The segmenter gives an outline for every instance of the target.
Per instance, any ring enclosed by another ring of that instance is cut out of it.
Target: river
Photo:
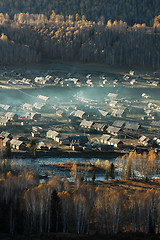
[[[28,158],[25,159],[11,159],[11,163],[12,167],[19,167],[24,169],[25,168],[35,171],[37,171],[42,178],[46,176],[46,171],[50,178],[51,177],[57,175],[57,174],[62,176],[63,178],[65,174],[66,176],[66,177],[70,179],[71,178],[70,173],[70,171],[49,166],[53,163],[76,163],[74,162],[81,163],[85,163],[83,162],[90,163],[95,163],[99,160],[100,162],[104,162],[106,160],[99,158],[38,158],[34,159]],[[104,180],[105,172],[103,171],[101,172],[96,172],[96,180]],[[110,163],[115,161],[115,158],[109,158],[108,160]],[[92,172],[88,173],[88,180],[90,180],[92,176]]]

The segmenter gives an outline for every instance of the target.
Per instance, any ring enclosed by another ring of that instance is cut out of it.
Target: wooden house
[[[121,128],[113,127],[115,126],[110,126],[107,128],[107,132],[113,135],[118,136],[122,133],[122,129]]]
[[[23,104],[22,108],[25,110],[31,110],[32,112],[33,106],[30,104],[27,103]]]
[[[10,143],[10,139],[8,138],[4,138],[2,141],[3,146],[4,146],[5,148],[8,143],[9,141]]]
[[[92,121],[88,121],[85,119],[81,121],[80,126],[83,128],[91,129],[92,125],[93,127],[94,122]]]
[[[84,146],[87,142],[88,144],[88,140],[89,141],[87,136],[72,136],[68,137],[68,140],[70,145],[77,144],[80,146]]]
[[[0,116],[0,126],[6,126],[10,125],[10,120],[3,116]]]
[[[132,131],[138,131],[141,127],[141,125],[139,123],[135,122],[128,122],[128,120],[125,124],[124,129]]]
[[[123,142],[120,140],[116,138],[111,138],[108,142],[109,145],[112,145],[116,148],[122,148],[123,146]]]
[[[120,128],[123,128],[125,124],[125,121],[121,120],[117,120],[113,122],[112,126]]]
[[[16,121],[18,120],[18,115],[15,113],[11,112],[7,112],[5,115],[6,119]]]
[[[12,137],[12,136],[9,132],[3,131],[0,133],[0,139],[9,138],[11,141]]]
[[[126,116],[125,111],[125,109],[113,109],[112,116],[117,117],[125,117]]]
[[[43,142],[39,142],[41,143],[38,143],[37,148],[38,150],[42,150],[47,151],[48,150],[48,146]]]
[[[76,117],[83,119],[85,116],[86,118],[86,113],[84,111],[78,110],[77,110],[74,115]]]
[[[59,142],[60,144],[61,140],[61,136],[58,132],[51,130],[49,130],[46,135],[48,138],[51,138],[57,142]]]
[[[116,107],[118,103],[118,101],[112,100],[111,102],[110,100],[109,106],[112,107]]]
[[[139,143],[144,144],[142,145],[147,146],[151,144],[152,143],[151,139],[146,137],[146,135],[145,137],[144,135],[139,138]]]
[[[30,115],[30,119],[33,120],[39,120],[41,118],[41,114],[39,113],[31,113]]]
[[[31,135],[33,138],[40,137],[40,132],[36,132],[38,131],[34,132],[34,131],[30,133],[32,134]]]
[[[99,116],[102,118],[110,117],[110,115],[107,111],[101,110],[99,110]]]
[[[117,98],[118,94],[113,93],[109,93],[108,96],[108,97],[113,99]]]
[[[22,141],[16,139],[12,139],[10,142],[12,148],[14,149],[21,150],[25,150],[26,148],[26,144]]]
[[[100,143],[103,144],[108,144],[108,142],[111,137],[111,136],[107,134],[103,134],[100,138]]]
[[[93,129],[99,131],[104,132],[107,128],[108,127],[104,124],[98,123],[94,123],[92,127]]]

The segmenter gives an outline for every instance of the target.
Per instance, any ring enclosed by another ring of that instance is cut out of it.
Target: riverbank
[[[28,158],[50,158],[48,157],[55,158],[101,158],[107,160],[105,159],[117,158],[118,156],[122,156],[127,153],[126,152],[118,151],[112,151],[102,152],[98,151],[82,152],[78,152],[72,151],[74,152],[58,151],[36,151],[35,155],[31,154],[30,152],[22,151],[15,151],[11,153],[11,157],[12,159],[16,158],[23,158],[21,159]]]

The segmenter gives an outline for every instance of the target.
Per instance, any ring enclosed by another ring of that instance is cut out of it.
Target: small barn
[[[108,144],[108,142],[111,137],[111,136],[107,134],[103,134],[100,138],[100,142],[103,144]]]
[[[111,138],[108,142],[109,145],[112,145],[116,148],[122,148],[123,146],[123,142],[120,140],[116,138]]]
[[[94,122],[92,121],[88,121],[85,119],[81,121],[80,126],[83,128],[88,128],[89,129],[93,126]]]
[[[12,148],[14,149],[21,150],[25,150],[26,148],[26,144],[22,141],[16,139],[12,139],[10,142]]]
[[[57,142],[61,142],[61,136],[58,132],[51,130],[49,130],[46,135],[48,138],[51,138]]]
[[[113,127],[115,126],[110,126],[107,128],[107,132],[113,135],[116,135],[117,136],[121,134],[122,133],[122,129],[121,128]]]
[[[83,119],[81,118],[83,118],[87,115],[86,114],[84,111],[78,110],[77,110],[74,115],[75,117]]]

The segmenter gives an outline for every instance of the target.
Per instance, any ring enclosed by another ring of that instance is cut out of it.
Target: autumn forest
[[[95,182],[94,178],[90,181],[84,181],[78,173],[76,164],[72,164],[71,175],[75,181],[69,182],[67,178],[58,176],[52,177],[47,183],[40,183],[36,171],[31,171],[20,164],[14,164],[10,165],[10,161],[5,160],[1,162],[0,169],[1,173],[0,178],[0,232],[4,232],[12,234],[26,234],[46,232],[58,232],[82,234],[88,234],[92,232],[100,234],[116,234],[121,231],[122,232],[130,231],[134,232],[155,233],[160,233],[160,190],[158,181],[149,180],[148,173],[145,180],[135,180],[133,175],[122,175],[119,180],[99,182]],[[129,167],[131,173],[135,171],[135,167],[140,160],[141,169],[145,168],[145,164],[150,166],[150,169],[157,169],[157,160],[160,156],[151,151],[147,154],[142,155],[134,153],[130,153],[128,157],[124,156],[116,160],[115,164],[118,169],[125,159],[128,158],[128,163],[133,161],[133,165]],[[107,166],[102,165],[107,171]]]
[[[159,16],[154,18],[151,25],[142,24],[136,23],[130,26],[127,22],[120,20],[106,20],[104,16],[100,16],[100,18],[95,21],[86,19],[88,18],[84,15],[80,16],[78,13],[71,15],[56,14],[53,9],[51,15],[48,17],[44,14],[17,13],[11,18],[8,13],[0,13],[0,32],[1,36],[0,41],[0,63],[3,64],[37,63],[44,59],[50,59],[66,61],[74,61],[86,63],[87,62],[92,63],[92,62],[105,64],[113,66],[136,66],[156,68],[160,67],[160,31]]]

